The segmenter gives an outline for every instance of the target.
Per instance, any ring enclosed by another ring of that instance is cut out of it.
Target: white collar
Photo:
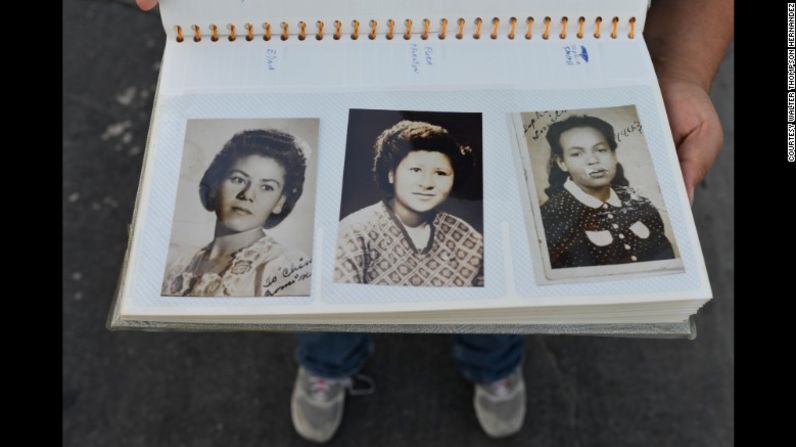
[[[608,200],[604,202],[586,193],[569,178],[568,177],[564,184],[564,188],[568,191],[580,202],[585,205],[595,209],[602,207],[605,202],[615,207],[621,207],[621,201],[613,188],[611,188]]]

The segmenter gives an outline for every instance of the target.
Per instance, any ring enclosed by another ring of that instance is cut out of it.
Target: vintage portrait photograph
[[[169,249],[161,291],[163,296],[224,297],[306,296],[310,294],[317,149],[319,119],[194,119],[187,122]]]
[[[433,287],[480,287],[484,286],[483,187],[481,162],[482,146],[482,115],[477,113],[405,111],[351,109],[349,115],[346,143],[346,151],[334,273],[334,282],[398,286]]]
[[[634,105],[608,108],[530,112],[517,114],[514,119],[520,158],[528,193],[524,205],[531,250],[536,256],[536,264],[544,267],[542,279],[551,281],[604,278],[614,278],[618,275],[659,273],[682,271],[682,264],[652,162],[649,149]]]

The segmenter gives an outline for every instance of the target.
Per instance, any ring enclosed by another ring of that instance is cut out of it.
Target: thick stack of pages
[[[264,2],[162,0],[161,11],[167,39],[126,259],[109,323],[110,328],[309,330],[437,332],[539,332],[543,333],[692,334],[690,319],[712,294],[653,66],[642,35],[647,4],[646,0],[582,1],[404,1]]]

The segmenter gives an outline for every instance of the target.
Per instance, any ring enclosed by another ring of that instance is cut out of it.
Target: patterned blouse
[[[631,187],[615,187],[606,203],[586,194],[568,178],[563,190],[540,207],[552,268],[597,266],[669,259],[675,258],[671,243],[664,234],[664,225],[659,212],[649,200],[639,195]]]
[[[232,297],[301,296],[310,295],[311,258],[287,249],[268,236],[263,237],[232,254],[232,260],[221,273],[208,272],[201,275],[195,273],[211,247],[211,244],[201,249],[187,262],[178,260],[167,269],[162,288],[162,295],[169,296],[217,297],[223,296]]]
[[[430,226],[430,236],[427,246],[419,249],[414,246],[404,227],[386,203],[382,201],[353,213],[342,220],[339,226],[335,270],[335,282],[401,286],[458,287],[483,286],[483,236],[463,220],[444,212],[438,212]]]

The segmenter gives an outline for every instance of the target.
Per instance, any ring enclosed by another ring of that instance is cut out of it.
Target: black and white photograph
[[[291,119],[192,119],[187,122],[169,250],[162,287],[163,296],[220,297],[308,296],[310,292],[315,191],[316,153],[319,119]]]
[[[479,113],[405,111],[352,109],[349,113],[344,171],[334,275],[334,282],[398,286],[443,287],[482,287],[484,283],[483,193],[481,160],[482,146],[482,117]]]
[[[524,202],[532,252],[544,268],[544,280],[572,280],[630,274],[682,271],[682,263],[639,118],[634,105],[609,108],[528,112],[519,114],[515,122],[526,181],[528,197]]]

